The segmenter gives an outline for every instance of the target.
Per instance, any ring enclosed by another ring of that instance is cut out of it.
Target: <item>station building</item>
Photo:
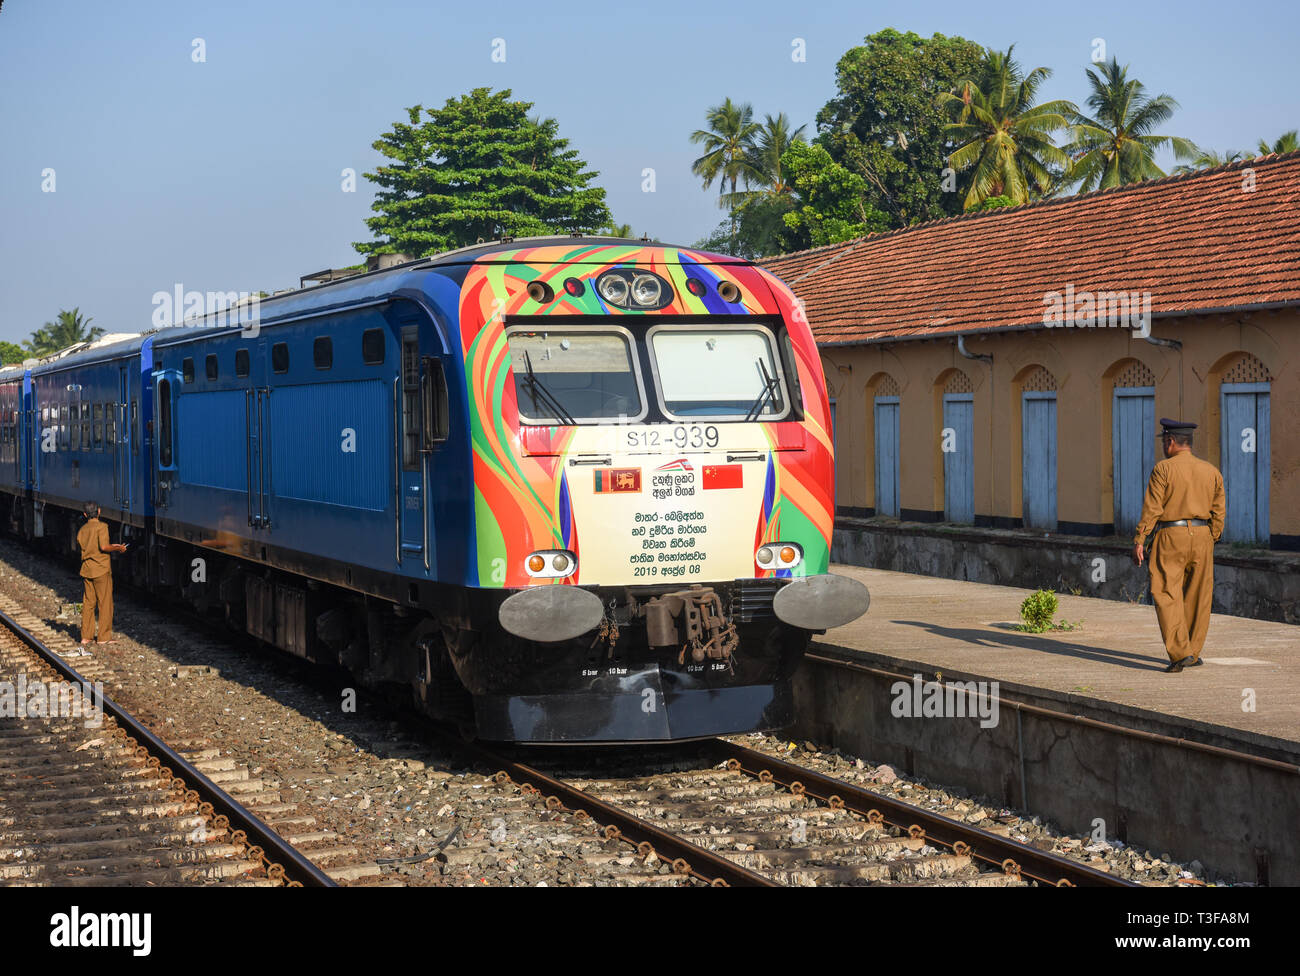
[[[1197,422],[1194,451],[1223,470],[1229,506],[1224,540],[1240,549],[1300,550],[1300,153],[1267,156],[1192,174],[943,220],[762,261],[802,299],[819,343],[833,405],[837,459],[837,510],[847,518],[937,523],[1090,537],[1129,536],[1138,518],[1146,480],[1159,452],[1157,419],[1164,416]]]

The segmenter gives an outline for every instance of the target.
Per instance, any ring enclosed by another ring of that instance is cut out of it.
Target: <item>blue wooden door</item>
[[[1024,527],[1054,531],[1057,525],[1057,505],[1056,392],[1023,392],[1022,397],[1022,518]]]
[[[899,397],[875,397],[874,406],[875,428],[875,483],[876,515],[899,516]]]
[[[946,521],[969,524],[974,522],[973,478],[973,394],[944,394],[943,401],[943,428],[941,441],[944,469],[944,504]]]
[[[1268,383],[1239,383],[1221,385],[1221,456],[1227,503],[1227,514],[1223,539],[1232,542],[1258,542],[1267,544],[1269,537],[1270,424]]]
[[[1114,524],[1117,535],[1130,535],[1140,519],[1142,503],[1150,473],[1155,462],[1156,429],[1155,424],[1154,387],[1118,387],[1114,389],[1112,409],[1112,435]]]

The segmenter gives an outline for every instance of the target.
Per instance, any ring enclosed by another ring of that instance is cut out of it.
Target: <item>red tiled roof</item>
[[[1154,316],[1300,302],[1300,152],[1268,156],[1186,175],[922,224],[830,246],[764,259],[758,263],[784,280],[803,301],[819,343],[857,343],[999,328],[1041,326],[1047,293],[1119,291],[1150,292]],[[1253,170],[1254,191],[1246,190],[1247,169]]]

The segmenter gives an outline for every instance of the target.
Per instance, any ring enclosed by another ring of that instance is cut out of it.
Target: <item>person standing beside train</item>
[[[110,543],[107,525],[99,519],[100,508],[96,502],[87,502],[82,510],[86,520],[78,533],[77,540],[81,553],[81,574],[85,588],[82,612],[82,645],[90,644],[96,628],[95,612],[99,614],[97,644],[113,643],[112,626],[113,607],[110,553],[125,553],[127,545]]]

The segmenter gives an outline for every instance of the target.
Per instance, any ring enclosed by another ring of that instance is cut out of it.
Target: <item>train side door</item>
[[[255,529],[269,529],[271,524],[270,499],[271,454],[270,433],[271,426],[270,405],[271,391],[267,383],[266,343],[259,338],[251,341],[249,347],[239,349],[236,354],[236,375],[246,379],[245,399],[246,429],[247,517],[248,525]]]
[[[153,373],[155,402],[154,411],[157,426],[154,441],[154,461],[157,474],[154,501],[157,509],[165,509],[169,506],[171,489],[178,474],[179,461],[176,449],[176,410],[182,374],[175,370],[160,370]]]
[[[107,445],[113,453],[113,486],[115,507],[125,511],[130,507],[129,446],[129,434],[127,420],[127,379],[125,366],[119,368],[116,401],[112,405],[113,414],[112,418],[113,430],[112,442]]]
[[[421,363],[419,345],[419,325],[417,321],[401,323],[399,373],[394,382],[395,412],[395,428],[398,440],[396,463],[398,518],[398,561],[422,558],[426,552],[425,514],[427,479],[424,475],[424,464],[421,397]]]

